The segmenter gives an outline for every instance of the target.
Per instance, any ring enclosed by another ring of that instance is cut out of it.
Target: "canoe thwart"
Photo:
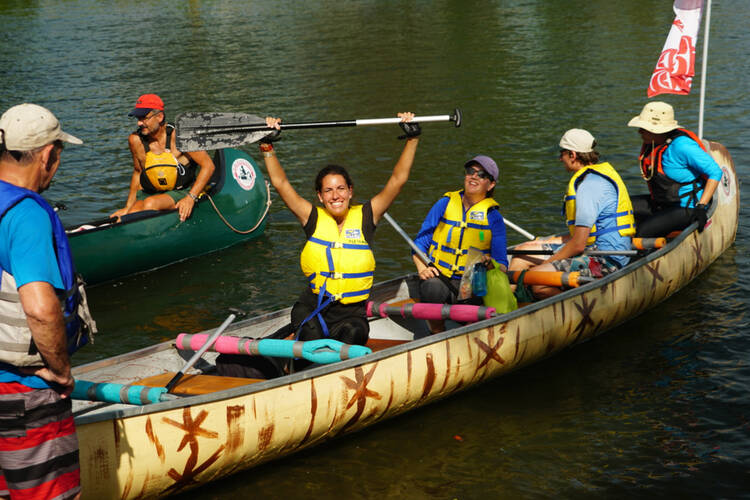
[[[663,248],[666,244],[666,237],[650,238],[645,238],[633,237],[632,240],[632,247],[637,250],[658,249]]]
[[[71,396],[73,399],[115,403],[120,403],[136,405],[143,405],[165,401],[176,398],[175,396],[167,394],[166,387],[155,387],[140,385],[129,385],[114,383],[98,383],[77,379]]]
[[[483,306],[463,304],[414,303],[405,302],[398,305],[368,301],[367,306],[367,317],[397,317],[432,320],[439,320],[450,319],[458,322],[469,323],[491,318],[497,314],[495,308]]]
[[[315,363],[326,364],[366,355],[372,352],[369,348],[359,345],[349,345],[333,339],[320,339],[308,341],[300,341],[276,339],[256,339],[244,337],[219,336],[211,350],[225,354],[261,355],[266,356],[288,358],[303,358]],[[181,333],[176,340],[176,348],[183,350],[198,350],[206,343],[207,334],[189,334]]]
[[[580,273],[576,271],[571,272],[553,271],[526,271],[523,278],[523,283],[529,285],[539,285],[564,288],[573,288],[578,287],[595,280],[595,278],[580,276]],[[522,271],[510,271],[507,273],[512,283],[517,283]]]

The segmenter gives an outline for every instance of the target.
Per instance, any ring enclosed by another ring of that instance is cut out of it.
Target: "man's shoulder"
[[[19,232],[34,233],[38,232],[42,233],[51,231],[52,224],[48,213],[38,202],[31,198],[25,198],[9,209],[0,221],[0,225],[5,229],[14,233]]]
[[[8,210],[5,215],[1,220],[5,220],[7,218],[13,219],[30,217],[41,218],[49,220],[49,216],[44,208],[34,199],[30,197],[26,197],[10,208]]]

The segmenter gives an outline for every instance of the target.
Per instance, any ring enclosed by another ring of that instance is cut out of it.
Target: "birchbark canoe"
[[[209,192],[216,208],[206,196],[201,197],[189,218],[181,223],[176,210],[139,212],[123,216],[119,222],[106,218],[66,228],[77,272],[81,274],[87,284],[92,285],[165,266],[182,260],[216,251],[261,236],[266,226],[270,194],[262,173],[250,156],[237,149],[216,150],[214,158],[216,168]],[[246,234],[237,233],[228,227],[221,217],[242,232],[255,226],[254,230]]]
[[[76,401],[74,407],[80,445],[83,498],[148,498],[176,493],[312,446],[339,435],[355,431],[533,363],[596,336],[640,314],[671,296],[700,274],[735,241],[740,203],[737,177],[731,157],[722,145],[707,141],[711,153],[725,173],[710,208],[708,225],[699,233],[695,223],[662,248],[639,258],[615,274],[502,315],[430,336],[423,321],[385,318],[371,321],[371,354],[266,381],[211,377],[215,353],[207,353],[185,383],[185,391],[193,382],[208,381],[208,392],[167,402],[137,406]],[[76,378],[101,382],[137,383],[146,377],[167,380],[192,353],[178,351],[172,341],[74,368]],[[270,334],[289,320],[289,308],[233,324],[224,334],[259,338]],[[395,302],[413,297],[418,277],[412,274],[376,285],[371,297],[378,302]]]

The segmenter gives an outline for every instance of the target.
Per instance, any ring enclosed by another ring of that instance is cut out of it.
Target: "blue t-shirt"
[[[488,211],[488,223],[492,236],[491,240],[490,255],[494,260],[508,267],[507,250],[506,230],[503,218],[499,211],[495,208]],[[432,240],[434,231],[437,227],[448,205],[449,201],[449,197],[441,197],[433,206],[428,213],[414,242],[425,253],[427,253]]]
[[[58,290],[64,289],[63,283],[55,253],[51,222],[48,214],[34,199],[26,198],[7,211],[0,221],[0,267],[14,277],[18,288],[28,283],[40,281],[49,283]],[[21,375],[5,369],[0,364],[0,382],[16,381],[33,388],[48,388],[47,382],[38,377]]]
[[[720,181],[722,174],[722,170],[709,154],[704,151],[695,141],[686,136],[678,136],[665,151],[662,157],[662,167],[665,175],[673,180],[681,183],[692,182],[698,177],[705,176],[709,179]],[[680,205],[689,208],[694,206],[693,200],[687,196],[680,199]],[[680,187],[679,194],[682,195],[690,191],[692,187],[688,185]],[[699,200],[704,191],[700,190],[695,197]]]
[[[576,190],[576,209],[575,226],[592,227],[595,223],[598,232],[617,226],[615,214],[617,213],[617,190],[613,183],[601,176],[594,173],[588,173],[578,186]],[[618,231],[611,231],[596,237],[596,245],[599,250],[616,251],[631,250],[631,238],[620,235]],[[625,255],[607,256],[616,261],[622,266],[628,263],[629,257]]]

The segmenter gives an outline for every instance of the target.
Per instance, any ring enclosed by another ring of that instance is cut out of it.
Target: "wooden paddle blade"
[[[241,113],[192,112],[178,115],[176,119],[176,140],[177,148],[182,151],[212,150],[238,146],[258,141],[273,131],[266,126],[264,119],[257,116]]]

